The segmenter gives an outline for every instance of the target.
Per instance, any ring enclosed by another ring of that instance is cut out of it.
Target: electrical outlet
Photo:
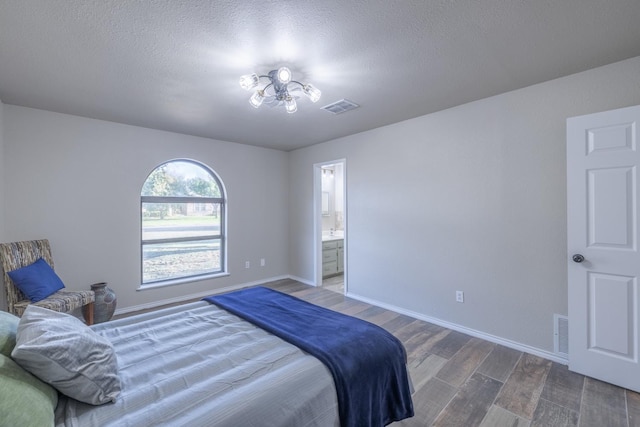
[[[266,265],[266,262],[264,258],[261,258],[260,262],[260,266],[263,267]]]
[[[460,303],[463,303],[464,301],[464,292],[462,291],[456,291],[456,301]]]
[[[250,268],[250,261],[246,261],[245,264],[245,268],[248,269]]]

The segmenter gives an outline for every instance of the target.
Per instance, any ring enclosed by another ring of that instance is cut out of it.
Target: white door
[[[638,279],[640,275],[640,255],[638,249],[640,195],[639,188],[640,159],[637,133],[640,122],[640,106],[599,113],[567,119],[567,160],[569,331],[569,370],[640,392],[639,329],[639,305]]]

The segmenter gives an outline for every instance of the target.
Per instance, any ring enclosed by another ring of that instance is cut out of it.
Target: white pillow
[[[54,311],[29,304],[20,320],[17,331],[16,345],[11,354],[12,358],[25,369],[66,395],[83,402],[96,405],[115,401],[120,392],[120,382],[117,372],[117,360],[112,344],[105,338],[99,335],[74,316]]]

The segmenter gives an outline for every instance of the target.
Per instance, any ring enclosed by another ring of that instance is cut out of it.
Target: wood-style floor
[[[640,394],[571,372],[563,365],[529,354],[518,351],[355,300],[325,289],[314,288],[289,279],[271,283],[266,286],[285,292],[312,303],[366,320],[384,328],[403,341],[408,354],[408,363],[415,390],[413,397],[415,412],[414,418],[391,424],[395,426],[477,426],[488,427],[511,426],[515,427],[536,426],[625,427],[640,426]]]
[[[481,427],[569,426],[592,427],[640,427],[640,394],[568,371],[566,366],[541,358],[358,301],[326,289],[310,287],[299,282],[288,279],[264,284],[269,287],[321,306],[377,324],[392,333],[403,342],[408,354],[408,365],[415,390],[413,397],[415,417],[391,425],[399,427],[414,426]]]

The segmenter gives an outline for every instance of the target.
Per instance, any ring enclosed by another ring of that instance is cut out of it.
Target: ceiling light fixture
[[[294,96],[296,91],[301,90],[314,103],[320,99],[321,91],[310,84],[304,84],[292,79],[292,72],[286,67],[280,67],[279,69],[270,71],[267,75],[261,75],[259,76],[255,73],[244,75],[240,78],[240,86],[246,90],[251,90],[259,85],[260,79],[265,78],[269,80],[268,84],[261,89],[256,90],[249,100],[249,103],[256,109],[265,102],[269,104],[284,105],[287,113],[295,113],[297,110],[297,104]],[[294,83],[298,86],[289,86]]]

